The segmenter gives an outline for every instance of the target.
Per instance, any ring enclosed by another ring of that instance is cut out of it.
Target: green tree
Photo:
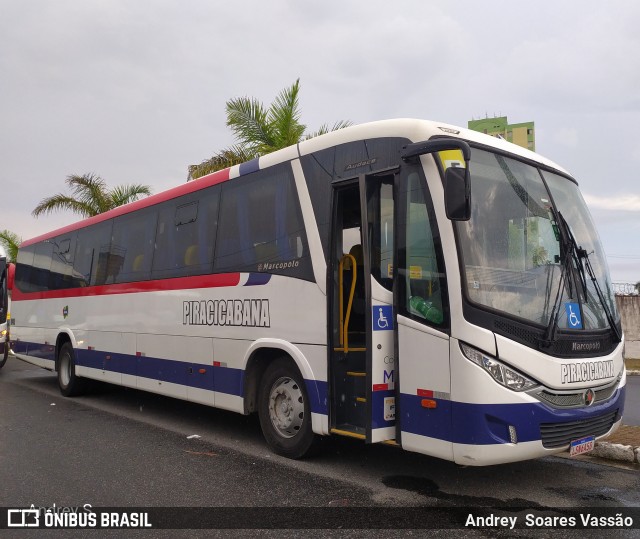
[[[66,183],[71,190],[71,195],[60,193],[43,199],[32,212],[33,216],[37,217],[41,215],[61,210],[70,210],[84,217],[91,217],[136,200],[142,195],[147,196],[151,194],[150,186],[143,185],[120,185],[110,189],[101,177],[91,174],[85,174],[81,176],[71,175],[66,178]]]
[[[18,250],[20,244],[22,240],[18,235],[10,231],[5,229],[5,230],[0,231],[0,243],[5,249],[7,256],[9,262],[16,262]]]
[[[230,127],[237,141],[235,145],[216,154],[198,165],[189,166],[189,177],[193,179],[252,159],[292,145],[304,140],[352,125],[350,121],[338,121],[330,128],[325,124],[316,132],[305,134],[307,126],[300,122],[299,97],[300,81],[298,78],[292,86],[283,90],[268,108],[255,98],[243,97],[229,100],[226,104],[227,127]]]
[[[635,285],[634,284],[637,293],[640,294],[640,281],[638,282],[636,282]]]

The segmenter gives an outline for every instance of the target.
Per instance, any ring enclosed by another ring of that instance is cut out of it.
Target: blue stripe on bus
[[[247,281],[244,286],[255,286],[267,284],[270,280],[272,274],[266,273],[250,273],[249,277]]]
[[[594,418],[617,410],[616,421],[623,415],[625,388],[620,388],[612,398],[605,403],[587,408],[562,410],[552,409],[541,403],[505,404],[475,404],[435,399],[437,403],[437,408],[429,409],[421,407],[422,396],[401,394],[400,408],[402,431],[455,443],[475,445],[510,443],[509,425],[516,427],[518,442],[541,440],[540,425],[545,423],[556,424]]]
[[[240,369],[216,367],[209,365],[143,356],[137,356],[82,349],[75,350],[77,364],[81,366],[114,372],[134,376],[208,390],[243,397],[244,371]],[[204,373],[199,372],[204,369]]]
[[[304,379],[307,391],[311,412],[326,415],[328,415],[328,390],[327,392],[328,385],[326,381],[310,380]]]
[[[74,349],[77,365],[85,367],[182,385],[242,397],[244,396],[244,381],[245,371],[240,369],[193,363],[150,357],[83,349]],[[305,380],[311,412],[328,415],[327,381]],[[22,341],[15,341],[13,348],[15,353],[42,358],[44,356],[33,353],[43,348],[52,348],[45,359],[50,359],[54,368],[55,354],[55,347]],[[199,373],[202,368],[205,373]]]
[[[239,165],[239,174],[240,176],[258,171],[259,169],[259,157],[252,160]]]
[[[26,342],[24,341],[14,341],[11,348],[15,353],[29,355],[37,358],[51,361],[55,361],[55,346],[47,344]]]

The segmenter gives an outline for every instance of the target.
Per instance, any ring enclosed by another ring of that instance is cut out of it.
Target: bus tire
[[[304,381],[297,368],[287,358],[280,358],[273,361],[267,368],[261,380],[258,404],[258,411],[262,432],[267,442],[274,452],[285,457],[296,459],[301,458],[310,452],[315,438],[312,428],[309,401]]]
[[[86,389],[86,381],[77,376],[75,372],[75,356],[73,348],[70,342],[65,342],[61,347],[59,352],[57,366],[57,375],[59,387],[62,394],[66,397],[71,397],[79,395]]]
[[[0,355],[0,369],[6,364],[8,357],[9,349],[10,347],[9,342],[6,342],[1,345],[2,349],[2,353]]]

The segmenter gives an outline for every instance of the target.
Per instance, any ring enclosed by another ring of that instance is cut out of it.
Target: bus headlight
[[[514,391],[526,391],[540,385],[534,381],[496,359],[485,354],[463,343],[460,343],[461,350],[466,358],[480,366],[494,378],[500,384]]]

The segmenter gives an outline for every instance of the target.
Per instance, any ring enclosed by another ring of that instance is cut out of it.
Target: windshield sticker
[[[445,170],[451,167],[456,167],[465,168],[465,163],[463,155],[460,150],[445,150],[438,152],[442,164]]]
[[[568,328],[573,329],[583,329],[579,304],[575,303],[567,302],[565,306],[567,317]]]
[[[393,330],[393,313],[392,306],[386,305],[377,305],[372,307],[373,331],[380,331]]]

